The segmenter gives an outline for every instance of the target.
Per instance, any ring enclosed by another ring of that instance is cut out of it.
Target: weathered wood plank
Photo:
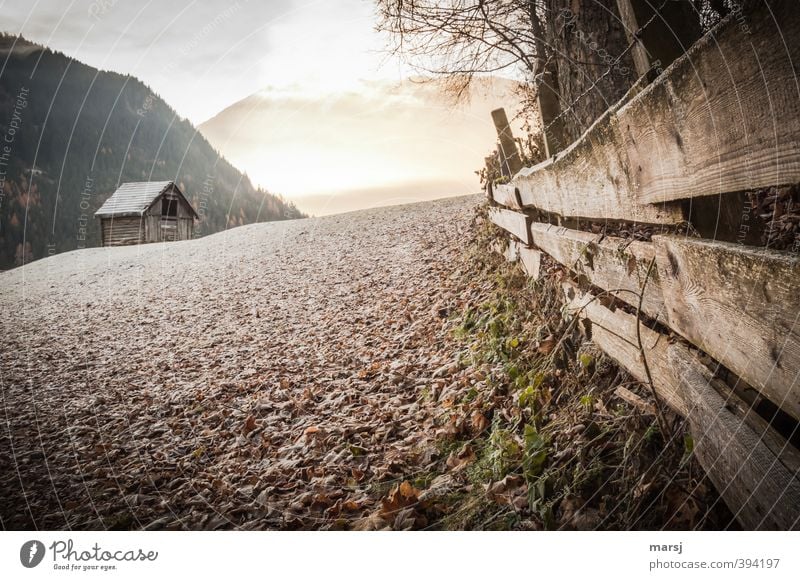
[[[509,262],[520,262],[522,267],[529,276],[535,280],[539,278],[541,256],[541,252],[535,249],[527,247],[517,240],[512,239],[507,242],[499,240],[493,241],[492,248],[503,256]]]
[[[489,208],[489,217],[492,222],[514,235],[526,245],[530,245],[530,233],[529,226],[531,220],[529,216],[519,212],[498,208]]]
[[[515,209],[522,209],[519,193],[516,187],[510,184],[496,184],[492,186],[492,197],[494,201],[504,206]]]
[[[634,44],[631,53],[638,76],[646,75],[650,69],[650,58],[642,40],[635,36],[640,27],[639,23],[630,0],[617,0],[616,3],[621,20],[625,28],[626,35],[628,42]]]
[[[631,172],[613,108],[605,114],[576,142],[559,154],[538,165],[523,169],[517,174],[513,182],[519,191],[523,206],[534,206],[539,209],[563,216],[635,221],[650,223],[677,223],[683,221],[683,214],[677,206],[669,204],[654,205],[642,204],[636,199],[629,177]]]
[[[535,280],[538,280],[540,276],[541,252],[535,249],[526,247],[520,245],[518,249],[520,260],[524,269],[529,276]]]
[[[501,168],[501,173],[507,177],[511,177],[521,169],[522,164],[516,142],[505,111],[502,107],[491,112],[492,117],[498,137],[499,145]]]
[[[800,90],[796,81],[796,63],[800,61],[800,11],[793,0],[770,0],[748,15],[748,34],[733,14],[697,43],[650,86],[620,108],[617,115],[629,161],[635,198],[643,204],[723,193],[800,181]]]
[[[543,223],[533,222],[531,226],[531,240],[534,245],[573,271],[584,274],[590,283],[606,290],[620,289],[612,294],[632,306],[637,307],[640,294],[650,262],[656,255],[651,243],[602,236]],[[642,311],[654,318],[663,317],[663,305],[657,271],[655,267],[645,288]]]
[[[672,201],[733,192],[800,181],[800,87],[795,81],[795,63],[800,61],[800,12],[792,0],[769,0],[750,15],[747,34],[733,13],[677,60],[651,86],[633,91],[602,116],[580,139],[558,155],[534,167],[522,169],[512,181],[519,191],[519,201],[508,192],[500,203],[514,208],[519,203],[566,217],[600,218],[656,223],[678,223],[686,217]]]
[[[657,412],[655,406],[651,403],[623,386],[618,386],[615,390],[615,394],[630,405],[636,408],[644,414],[652,415],[656,415]]]
[[[512,239],[511,238],[505,246],[503,253],[503,255],[508,262],[517,262],[520,257],[519,250],[521,246],[520,242]]]
[[[679,384],[688,409],[688,417],[694,441],[694,453],[733,513],[746,529],[759,530],[787,530],[800,529],[800,474],[790,466],[797,463],[796,452],[785,446],[781,453],[775,453],[747,423],[728,409],[726,401],[711,385],[711,373],[690,355],[686,349],[673,344],[667,351],[673,374]]]
[[[568,308],[572,312],[588,318],[592,323],[591,329],[592,341],[609,356],[615,360],[638,380],[647,384],[647,375],[637,339],[637,318],[618,309],[613,311],[603,306],[589,293],[582,293],[571,284],[564,284],[564,290],[569,302]],[[686,416],[687,410],[683,397],[669,367],[670,363],[667,356],[668,342],[667,337],[641,324],[640,329],[644,354],[653,379],[654,387],[660,399],[681,415]]]
[[[726,408],[740,420],[746,422],[756,435],[791,473],[800,474],[800,451],[785,439],[776,429],[772,428],[768,422],[760,416],[753,407],[726,384],[714,377],[711,382],[715,389],[726,402]]]
[[[800,258],[777,252],[745,247],[734,244],[666,236],[654,236],[659,275],[669,326],[748,382],[764,396],[795,418],[800,418]]]

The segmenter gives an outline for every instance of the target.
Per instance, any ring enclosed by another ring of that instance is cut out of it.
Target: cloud
[[[293,9],[298,2],[290,0],[271,0],[267,2],[252,0],[181,0],[166,2],[155,0],[143,3],[114,0],[77,0],[70,4],[55,0],[42,0],[34,5],[18,2],[3,4],[3,27],[8,32],[22,35],[31,40],[48,46],[95,67],[136,76],[149,85],[181,113],[197,123],[264,85],[258,75],[240,75],[248,66],[257,68],[260,60],[269,49],[269,28],[272,22]],[[228,77],[237,73],[238,77],[231,83]]]
[[[436,84],[407,82],[397,83],[372,79],[339,91],[315,95],[274,88],[257,93],[230,107],[199,127],[201,132],[229,159],[263,187],[301,201],[302,197],[336,195],[355,190],[374,190],[377,197],[400,185],[426,184],[427,191],[437,189],[439,195],[477,191],[479,182],[473,172],[483,165],[483,158],[493,146],[496,137],[490,115],[491,110],[499,106],[514,107],[513,82],[499,78],[482,90],[476,86],[469,104],[456,107],[441,95]],[[453,183],[463,184],[455,189]]]

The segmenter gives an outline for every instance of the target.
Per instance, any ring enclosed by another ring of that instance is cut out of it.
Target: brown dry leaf
[[[546,355],[551,353],[555,346],[557,341],[551,334],[537,343],[537,351],[542,354]]]
[[[242,434],[246,436],[255,429],[256,425],[256,419],[254,415],[249,415],[246,420],[242,429]]]
[[[470,464],[475,461],[476,456],[471,446],[465,445],[461,450],[452,452],[446,461],[447,466],[455,472],[463,470]]]
[[[367,516],[356,520],[352,529],[356,531],[373,531],[386,529],[390,529],[390,525],[382,516],[380,512],[375,512]]]
[[[475,410],[472,415],[471,420],[472,426],[475,432],[479,433],[485,430],[489,426],[489,421],[481,411]]]
[[[399,487],[399,491],[402,496],[407,499],[411,499],[416,502],[419,492],[411,483],[407,481],[403,481]]]
[[[408,481],[405,481],[391,490],[387,497],[381,500],[381,506],[380,515],[385,519],[389,521],[394,521],[395,516],[402,510],[408,507],[415,506],[418,502],[419,491]]]
[[[559,507],[561,514],[561,521],[560,528],[570,530],[595,530],[602,520],[600,513],[597,509],[585,507],[585,502],[578,497],[569,494],[561,503]]]
[[[348,500],[341,503],[341,509],[347,511],[356,511],[360,509],[360,506],[358,502],[353,500]]]
[[[516,505],[518,496],[525,497],[525,504],[527,504],[527,486],[523,478],[518,475],[508,475],[501,480],[487,485],[486,494],[489,499],[501,505]]]
[[[428,488],[420,492],[418,500],[426,502],[435,500],[438,498],[443,497],[450,493],[458,484],[455,477],[451,474],[445,474],[435,477]]]
[[[400,531],[406,531],[411,530],[414,528],[417,518],[416,513],[413,507],[409,507],[400,511],[396,516],[392,525],[392,529]]]

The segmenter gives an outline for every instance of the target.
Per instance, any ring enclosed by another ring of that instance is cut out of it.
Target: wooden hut
[[[122,184],[105,202],[95,215],[101,221],[101,237],[103,246],[127,245],[151,242],[171,241],[191,239],[195,219],[200,217],[173,181],[161,181],[159,182],[130,182]]]

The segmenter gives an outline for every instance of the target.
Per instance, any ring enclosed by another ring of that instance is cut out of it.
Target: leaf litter
[[[354,529],[509,529],[654,527],[656,521],[680,527],[719,526],[712,487],[703,484],[690,459],[673,457],[648,465],[658,455],[659,434],[652,434],[652,420],[612,397],[618,386],[647,395],[597,352],[571,352],[548,292],[534,292],[522,274],[487,251],[497,234],[486,221],[478,196],[471,196],[306,220],[251,225],[190,242],[72,252],[3,273],[2,314],[11,324],[1,340],[3,430],[0,442],[0,522],[5,529]]]

